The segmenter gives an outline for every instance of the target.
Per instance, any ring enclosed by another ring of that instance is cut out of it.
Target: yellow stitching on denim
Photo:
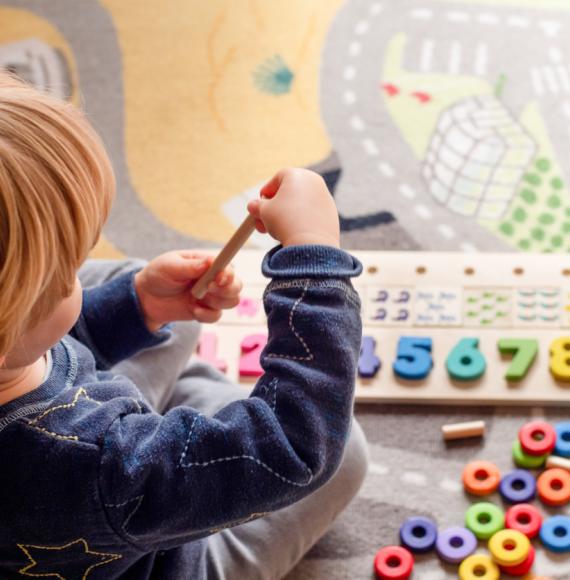
[[[46,416],[51,413],[59,409],[68,409],[74,407],[77,403],[81,395],[84,395],[85,399],[92,401],[100,405],[101,403],[93,399],[89,396],[84,388],[80,388],[76,393],[72,402],[72,403],[58,405],[54,407],[48,409],[41,414],[37,417],[29,422],[30,426],[38,422]]]
[[[62,551],[77,543],[82,543],[86,554],[108,557],[108,559],[89,566],[84,573],[81,580],[85,580],[94,568],[110,563],[115,560],[122,558],[121,554],[106,553],[100,552],[90,551],[87,541],[81,538],[61,546],[40,546],[25,544],[16,544],[26,555],[29,559],[31,563],[17,571],[22,575],[33,577],[55,577],[61,580],[67,579],[59,573],[29,573],[28,570],[39,564],[31,555],[27,548],[34,548],[40,550],[49,550]]]
[[[57,439],[64,440],[70,440],[79,441],[78,437],[74,435],[62,435],[51,431],[43,427],[37,426],[37,423],[47,415],[59,409],[69,409],[74,407],[77,403],[82,395],[84,399],[94,402],[100,405],[101,403],[93,399],[89,396],[84,388],[80,388],[76,393],[71,403],[58,405],[50,408],[46,410],[37,417],[29,421],[28,420],[28,425],[37,430]]]
[[[78,436],[72,435],[61,435],[54,432],[48,430],[42,427],[38,427],[34,425],[30,425],[33,429],[37,430],[57,439],[66,440],[72,440],[77,441],[79,440]]]

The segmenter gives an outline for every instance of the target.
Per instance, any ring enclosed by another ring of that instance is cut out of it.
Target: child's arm
[[[158,549],[180,544],[288,505],[309,494],[328,480],[338,468],[350,427],[356,370],[361,338],[360,301],[349,280],[361,272],[361,264],[348,254],[332,246],[307,244],[274,249],[265,257],[263,272],[273,278],[264,296],[270,338],[260,360],[265,372],[248,399],[230,404],[210,419],[187,407],[174,408],[163,417],[153,414],[128,414],[115,420],[105,435],[100,476],[100,487],[108,516],[116,531],[128,541],[143,549]],[[328,193],[319,197],[321,209],[331,199]],[[308,188],[303,181],[297,187]]]

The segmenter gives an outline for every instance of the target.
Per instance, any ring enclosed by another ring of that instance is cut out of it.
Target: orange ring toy
[[[545,471],[538,477],[537,484],[538,494],[540,498],[545,504],[553,506],[560,506],[564,505],[570,501],[570,472],[560,468],[553,468]]]
[[[484,496],[493,493],[498,487],[500,483],[500,471],[493,463],[485,461],[475,461],[467,464],[463,471],[462,478],[464,486],[467,492],[479,496]]]

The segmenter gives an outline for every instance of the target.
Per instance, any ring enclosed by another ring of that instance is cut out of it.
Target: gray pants
[[[329,528],[335,519],[357,493],[365,477],[368,461],[368,454],[365,437],[355,419],[342,463],[334,477],[316,492],[293,505],[251,522],[209,536],[207,553],[208,577],[217,580],[275,579],[284,577]],[[201,326],[193,321],[175,324],[173,336],[166,342],[152,349],[144,351],[114,367],[113,372],[129,377],[137,386],[151,405],[160,413],[181,405],[190,406],[209,416],[231,402],[245,397],[247,393],[244,388],[231,382],[221,373],[209,365],[198,361],[189,361],[198,341]],[[79,277],[84,287],[94,286],[145,263],[138,261],[89,260],[80,268]]]

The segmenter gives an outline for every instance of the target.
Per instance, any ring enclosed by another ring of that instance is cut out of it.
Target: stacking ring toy
[[[458,571],[460,580],[499,580],[500,576],[500,571],[498,567],[488,556],[480,554],[476,554],[469,557],[462,562]]]
[[[484,502],[480,502],[472,505],[467,511],[465,517],[466,527],[473,532],[478,539],[486,540],[500,530],[504,528],[504,514],[502,510],[493,504]]]
[[[530,540],[522,533],[516,530],[508,529],[500,531],[493,535],[489,541],[488,546],[494,561],[499,565],[508,566],[516,566],[525,561],[528,555],[530,547]]]
[[[539,497],[545,504],[553,506],[559,506],[564,505],[570,501],[570,472],[560,468],[553,468],[545,471],[539,476],[537,483]]]
[[[436,550],[441,559],[452,564],[458,564],[474,552],[477,547],[477,540],[474,534],[466,528],[460,527],[450,527],[438,533],[436,544]]]
[[[514,566],[499,566],[500,570],[512,576],[522,576],[528,573],[531,569],[533,565],[535,558],[535,548],[530,544],[530,548],[527,557],[521,564]]]
[[[561,553],[570,551],[570,517],[557,515],[545,520],[540,531],[540,538],[545,547],[551,551]]]
[[[474,495],[483,496],[493,493],[499,485],[500,481],[500,473],[498,468],[492,463],[485,461],[475,461],[466,465],[463,471],[462,478],[466,491]]]
[[[542,516],[538,510],[533,505],[527,504],[520,504],[512,506],[506,513],[505,518],[506,527],[512,529],[520,531],[529,538],[533,538],[537,536],[542,524]]]
[[[556,443],[555,445],[554,454],[564,457],[570,457],[570,422],[562,422],[555,425],[556,436]]]
[[[400,529],[400,539],[403,546],[412,552],[419,553],[429,552],[435,546],[437,535],[437,525],[430,519],[423,517],[413,517],[406,520],[402,525]]]
[[[550,453],[554,448],[556,441],[556,432],[551,425],[543,421],[534,421],[524,425],[519,432],[519,439],[524,452],[531,455],[542,455]]]
[[[530,455],[524,452],[521,446],[520,440],[517,439],[513,444],[512,451],[514,461],[517,466],[522,468],[531,469],[540,468],[545,462],[547,455]]]
[[[527,503],[535,498],[536,490],[536,480],[527,470],[516,469],[505,475],[500,482],[499,490],[501,495],[505,501],[513,504],[518,503]]]
[[[404,548],[397,546],[389,546],[381,549],[377,552],[374,562],[374,567],[377,577],[384,580],[405,580],[409,578],[413,570],[414,561],[410,552]]]

